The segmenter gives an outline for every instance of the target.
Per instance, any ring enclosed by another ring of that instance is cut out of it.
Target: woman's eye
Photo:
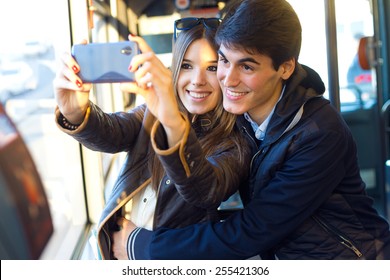
[[[181,66],[182,69],[191,69],[191,65],[187,63],[183,63]]]
[[[217,70],[217,66],[210,66],[206,69],[209,71],[216,72]]]

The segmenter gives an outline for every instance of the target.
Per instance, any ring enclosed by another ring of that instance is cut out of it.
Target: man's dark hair
[[[232,49],[243,49],[252,54],[257,53],[269,56],[272,59],[274,68],[277,70],[282,63],[294,57],[298,61],[301,45],[301,26],[297,15],[294,10],[288,2],[284,0],[244,0],[242,1],[233,1],[224,16],[222,23],[217,32],[216,39],[218,45],[223,44]]]

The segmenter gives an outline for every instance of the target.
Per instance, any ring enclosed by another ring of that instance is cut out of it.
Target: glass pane
[[[373,17],[371,13],[370,2],[367,0],[338,0],[336,3],[337,40],[339,69],[340,99],[341,107],[341,111],[347,111],[359,109],[361,107],[371,107],[376,101],[376,97],[375,72],[374,68],[365,66],[365,61],[372,45],[372,37],[374,33],[373,28]],[[358,54],[359,45],[366,48],[367,52],[362,58],[362,53]],[[353,12],[350,11],[353,6]]]
[[[0,35],[2,39],[0,46],[0,100],[5,106],[7,112],[16,124],[23,137],[34,160],[43,182],[50,206],[54,227],[54,233],[41,258],[46,259],[70,259],[82,230],[86,223],[86,210],[83,186],[81,161],[79,144],[71,138],[60,131],[56,126],[54,119],[55,102],[52,82],[58,67],[57,62],[62,52],[70,49],[70,38],[68,4],[68,0],[39,0],[35,1],[24,0],[20,1],[3,1],[0,5]]]
[[[326,87],[325,97],[329,96],[327,91],[328,87],[328,72],[326,42],[325,17],[324,0],[312,0],[308,1],[304,0],[288,0],[298,15],[302,28],[302,42],[301,51],[299,59],[300,63],[308,66],[316,71],[321,77]]]

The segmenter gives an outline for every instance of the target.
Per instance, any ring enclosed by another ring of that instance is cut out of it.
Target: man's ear
[[[295,69],[296,64],[295,62],[295,58],[290,58],[292,59],[288,60],[281,64],[282,72],[281,78],[284,80],[286,80],[290,78],[290,77],[293,73]]]

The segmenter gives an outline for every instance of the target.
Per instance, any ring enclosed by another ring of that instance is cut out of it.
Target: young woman
[[[132,60],[129,70],[135,72],[135,82],[120,85],[124,91],[142,95],[146,103],[128,112],[105,113],[89,100],[88,96],[91,85],[83,83],[77,75],[79,67],[74,59],[68,54],[63,57],[64,67],[58,74],[54,83],[58,107],[56,111],[56,119],[59,127],[87,147],[97,151],[114,153],[126,151],[128,155],[110,196],[103,211],[97,232],[99,249],[103,259],[113,258],[113,248],[124,245],[117,241],[113,242],[112,237],[127,234],[119,225],[129,220],[140,226],[152,229],[163,227],[176,228],[203,221],[218,219],[217,210],[220,203],[236,192],[240,184],[247,176],[250,155],[246,148],[247,144],[235,126],[235,116],[223,110],[221,92],[216,75],[218,57],[214,40],[215,32],[220,20],[214,19],[183,19],[176,22],[176,28],[182,30],[174,43],[171,71],[163,65],[141,37],[130,36],[130,40],[138,41],[142,53]],[[127,258],[131,253],[126,256],[116,256],[116,258]]]

